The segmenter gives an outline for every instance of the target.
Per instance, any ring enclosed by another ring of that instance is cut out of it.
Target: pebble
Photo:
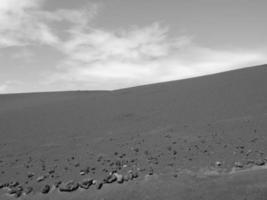
[[[79,184],[77,182],[73,181],[69,181],[69,182],[64,183],[60,185],[59,190],[62,192],[72,192],[78,189],[79,188]]]

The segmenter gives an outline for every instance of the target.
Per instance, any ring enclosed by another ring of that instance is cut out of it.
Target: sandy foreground
[[[251,199],[262,200],[267,199],[267,136],[267,65],[196,78],[113,91],[93,91],[0,95],[0,199],[41,199],[45,200],[60,199],[80,200],[89,199],[177,199],[190,200]],[[68,182],[75,186],[71,192],[62,191]]]

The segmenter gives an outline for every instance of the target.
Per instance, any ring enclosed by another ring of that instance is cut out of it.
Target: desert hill
[[[245,169],[257,166],[264,166],[267,146],[267,65],[253,67],[189,79],[168,82],[111,91],[82,91],[0,95],[0,182],[18,181],[24,188],[30,186],[34,188],[33,194],[20,196],[23,198],[38,198],[61,199],[83,199],[85,193],[73,193],[69,196],[61,196],[53,191],[47,196],[39,194],[44,184],[53,185],[56,180],[64,181],[73,180],[78,181],[84,177],[80,175],[81,170],[90,167],[85,176],[89,176],[101,181],[114,168],[123,174],[128,170],[136,169],[140,175],[136,181],[117,186],[112,190],[104,185],[103,193],[87,192],[95,199],[101,199],[102,195],[111,199],[128,199],[132,194],[131,187],[136,192],[136,196],[131,199],[139,199],[143,197],[145,188],[148,192],[147,199],[163,198],[175,199],[175,190],[168,191],[166,185],[179,186],[182,180],[189,183],[177,189],[184,199],[225,199],[218,195],[228,191],[233,195],[226,199],[264,199],[267,189],[262,183],[267,181],[264,169],[259,176],[255,171],[259,184],[249,175],[238,177],[236,182],[242,182],[241,186],[236,190],[226,185],[236,184],[229,172],[233,171],[234,167]],[[211,180],[204,179],[211,174],[219,176],[217,189]],[[53,169],[55,175],[47,177],[43,182],[36,182],[37,177],[49,173]],[[248,188],[252,184],[251,193],[241,196],[242,191]],[[113,191],[120,191],[122,187],[127,196],[119,196]],[[149,174],[149,181],[154,180],[150,188],[145,181]],[[159,186],[163,181],[166,191],[171,196],[164,196],[164,187]],[[212,195],[207,197],[209,187],[214,187]],[[194,188],[200,188],[196,193],[189,193]],[[33,173],[34,177],[29,178],[28,173]],[[158,186],[163,191],[156,193]],[[3,190],[2,199],[7,198]],[[230,178],[220,176],[226,173]],[[172,177],[166,181],[163,177]],[[255,190],[260,190],[256,196]],[[140,181],[141,186],[135,185]],[[116,166],[116,162],[123,163]],[[227,188],[221,190],[222,186]]]

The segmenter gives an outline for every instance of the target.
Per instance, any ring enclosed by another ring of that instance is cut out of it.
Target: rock
[[[99,190],[103,187],[103,182],[102,181],[98,181],[96,184],[96,189]]]
[[[5,184],[1,183],[0,184],[0,189],[4,188]]]
[[[17,187],[19,184],[19,182],[15,181],[13,181],[9,183],[8,186],[11,187]]]
[[[64,183],[60,185],[59,190],[62,192],[72,192],[78,189],[79,188],[79,184],[78,183],[73,181],[69,181],[69,182]]]
[[[138,173],[139,172],[135,171],[131,173],[133,174],[132,175],[133,179],[138,178]]]
[[[255,160],[255,165],[260,166],[261,166],[265,165],[265,161],[261,159],[260,159],[256,161]]]
[[[87,173],[83,170],[81,170],[80,173],[81,176],[85,175]]]
[[[109,184],[115,182],[117,179],[117,177],[112,173],[108,175],[104,180],[104,182]]]
[[[116,173],[114,173],[114,175],[116,178],[117,182],[121,184],[122,182],[123,184],[124,178],[123,180],[123,175]]]
[[[54,168],[53,170],[51,170],[48,172],[50,175],[55,173],[55,172]]]
[[[153,168],[149,168],[148,175],[151,175],[149,176],[153,175],[154,171],[153,172]]]
[[[215,165],[218,167],[222,166],[222,162],[218,161],[216,161]]]
[[[36,179],[37,182],[41,182],[45,180],[46,178],[46,176],[41,176]]]
[[[42,189],[41,191],[44,195],[45,194],[49,193],[50,189],[51,189],[49,185],[45,185]]]
[[[235,162],[234,165],[236,168],[243,168],[244,167],[242,163],[240,162]]]
[[[79,183],[79,187],[85,189],[89,189],[90,186],[93,185],[93,179],[85,179]]]
[[[17,188],[18,191],[23,191],[23,188],[20,184]]]
[[[34,175],[34,173],[29,172],[27,176],[28,178],[32,178]]]
[[[57,188],[61,185],[62,181],[56,181],[54,184],[55,187]]]
[[[33,189],[32,187],[26,187],[25,189],[25,193],[26,195],[32,193]]]

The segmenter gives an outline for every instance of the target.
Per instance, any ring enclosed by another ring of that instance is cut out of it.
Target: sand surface
[[[267,172],[265,168],[267,145],[267,65],[261,66],[190,79],[144,86],[114,91],[88,91],[24,94],[0,95],[0,183],[18,182],[25,192],[26,187],[32,187],[33,191],[26,195],[22,193],[20,199],[42,199],[46,200],[59,199],[159,199],[201,199],[205,200],[214,199],[233,199],[237,200],[254,199],[267,199]],[[106,184],[98,191],[95,184],[87,190],[79,189],[70,193],[59,192],[53,185],[58,181],[65,182],[71,180],[79,182],[86,178],[91,178],[99,182],[104,180],[110,172],[115,171],[123,175],[128,175],[130,170],[138,173],[138,177],[121,184],[116,183]],[[10,188],[0,189],[0,200],[16,198],[7,194]],[[45,185],[49,185],[52,189],[46,194],[41,193]],[[46,177],[41,182],[36,181],[41,176]]]

